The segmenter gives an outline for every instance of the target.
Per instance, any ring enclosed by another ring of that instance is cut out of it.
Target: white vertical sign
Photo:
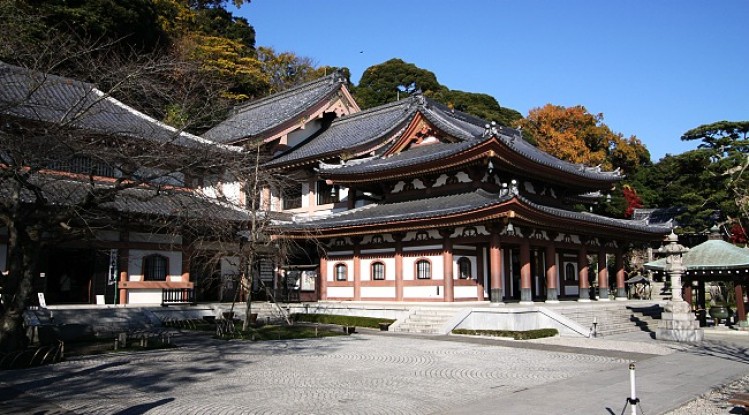
[[[117,280],[118,266],[117,262],[118,254],[118,249],[111,249],[109,258],[108,279],[108,285],[113,285]]]

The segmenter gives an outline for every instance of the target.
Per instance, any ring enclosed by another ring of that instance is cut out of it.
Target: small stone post
[[[665,307],[656,335],[656,339],[683,342],[698,342],[703,340],[704,332],[699,326],[699,322],[691,311],[691,305],[682,299],[681,278],[685,270],[682,255],[689,250],[678,243],[678,237],[672,232],[667,239],[667,244],[658,249],[659,253],[667,255],[666,260],[665,272],[670,278],[672,297]]]

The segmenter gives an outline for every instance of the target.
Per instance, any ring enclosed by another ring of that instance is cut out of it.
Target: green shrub
[[[502,330],[483,330],[461,329],[454,329],[452,333],[457,334],[500,337],[510,337],[516,340],[524,340],[541,338],[552,337],[558,335],[558,330],[553,328],[544,328],[538,329],[524,331]]]
[[[291,316],[294,321],[319,323],[324,324],[333,324],[347,326],[351,326],[373,328],[379,328],[379,323],[384,323],[391,324],[396,321],[392,319],[352,316],[348,316],[325,314],[310,314],[298,313]]]

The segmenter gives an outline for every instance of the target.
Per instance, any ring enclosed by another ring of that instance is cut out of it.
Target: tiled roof
[[[267,167],[275,167],[305,160],[315,160],[338,155],[348,150],[360,148],[370,144],[375,144],[403,127],[404,122],[415,114],[415,99],[409,98],[350,115],[334,120],[328,129],[308,141],[277,157],[267,163]]]
[[[517,197],[526,205],[531,207],[536,210],[548,213],[556,217],[561,218],[575,220],[607,226],[625,230],[630,230],[657,235],[666,235],[671,231],[671,227],[650,225],[637,221],[622,219],[612,218],[583,211],[579,212],[543,205],[533,202],[522,196]]]
[[[468,212],[484,207],[509,201],[511,196],[498,197],[498,195],[481,190],[475,192],[420,199],[394,203],[374,204],[338,213],[318,219],[313,219],[297,223],[289,226],[298,228],[321,229],[337,228],[355,225],[381,224],[405,221],[415,219],[436,218],[457,213]]]
[[[321,101],[331,96],[340,89],[344,81],[339,73],[332,74],[256,101],[235,108],[229,118],[210,129],[203,136],[212,140],[223,143],[234,142],[249,137],[256,136],[285,122],[292,120]]]
[[[539,164],[582,177],[606,181],[619,181],[624,177],[615,172],[604,172],[597,168],[566,162],[546,153],[522,139],[519,131],[505,127],[491,127],[488,135],[486,126],[491,125],[477,118],[457,111],[453,111],[438,103],[417,96],[408,99],[414,102],[413,109],[421,113],[439,129],[462,141],[457,143],[434,144],[414,147],[398,154],[387,158],[376,157],[349,165],[335,166],[322,166],[321,172],[331,174],[361,174],[372,173],[430,162],[459,153],[488,140],[494,135],[511,150]],[[343,149],[357,145],[352,134]]]
[[[573,220],[625,230],[634,231],[656,235],[663,235],[669,232],[670,228],[651,226],[628,220],[610,218],[585,212],[578,212],[537,204],[521,196],[514,195],[510,193],[503,195],[492,193],[480,189],[473,192],[399,202],[367,205],[362,207],[330,215],[322,218],[300,221],[290,226],[297,229],[316,229],[320,230],[342,228],[351,226],[372,225],[394,223],[418,219],[435,219],[460,213],[466,213],[491,206],[505,203],[516,197],[520,203],[532,209],[552,215],[559,218]]]
[[[247,210],[204,196],[183,189],[163,188],[159,189],[137,188],[131,188],[113,192],[113,200],[102,203],[96,209],[108,210],[126,213],[171,217],[216,219],[236,221],[248,221],[251,216]],[[31,178],[32,182],[41,189],[43,195],[50,205],[69,206],[79,205],[84,202],[86,195],[98,189],[112,188],[110,183],[97,183],[92,187],[90,183],[51,176],[37,176]],[[21,193],[21,200],[25,203],[35,203],[36,197],[34,193],[24,189]],[[10,197],[10,191],[11,181],[6,181],[0,188],[0,197]]]
[[[465,141],[454,143],[438,143],[416,146],[406,151],[383,158],[377,157],[359,162],[353,161],[353,163],[342,165],[321,165],[320,171],[324,174],[356,174],[372,172],[380,172],[403,167],[420,164],[441,159],[450,155],[459,153],[475,146],[483,142],[483,139],[470,139]]]
[[[727,242],[720,240],[708,240],[692,248],[682,255],[683,264],[687,271],[732,270],[740,269],[745,270],[749,269],[749,249],[739,247]],[[666,258],[662,258],[658,260],[650,262],[644,265],[647,269],[664,271],[666,264]]]
[[[109,135],[131,137],[162,143],[171,143],[188,147],[207,146],[222,150],[232,151],[236,150],[179,130],[158,121],[105,94],[93,85],[68,78],[46,74],[0,62],[0,114],[24,119],[91,131]]]

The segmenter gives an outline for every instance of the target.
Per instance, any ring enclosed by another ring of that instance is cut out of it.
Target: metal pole
[[[635,364],[631,362],[629,366],[630,378],[630,396],[629,401],[631,408],[631,415],[637,415],[637,403],[640,401],[636,397],[635,369]]]

